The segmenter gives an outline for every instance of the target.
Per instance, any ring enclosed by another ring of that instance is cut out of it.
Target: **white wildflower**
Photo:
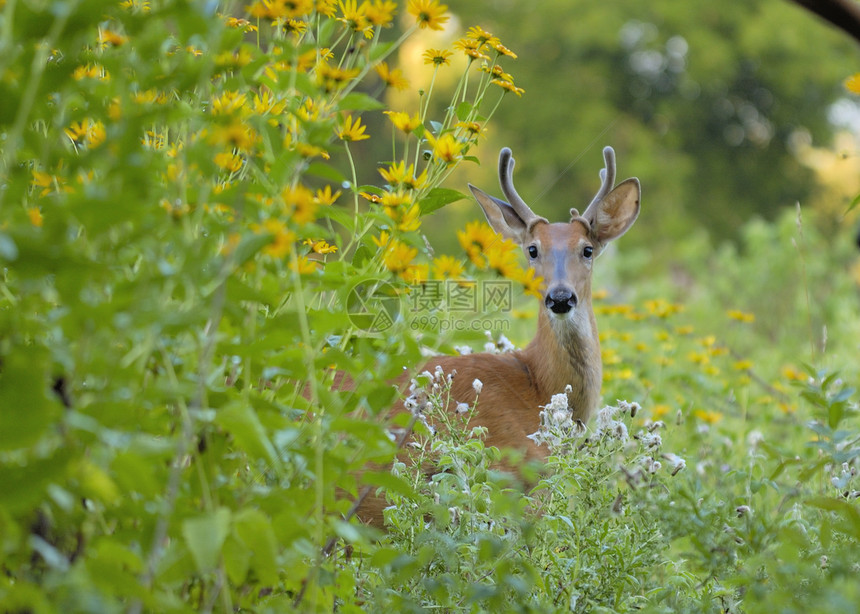
[[[482,390],[483,386],[483,384],[481,380],[477,378],[473,380],[472,385],[473,389],[475,390],[476,394],[480,394]]]
[[[453,349],[460,355],[467,355],[472,354],[472,347],[465,345],[455,345]]]
[[[458,403],[456,409],[456,413],[461,414],[465,414],[469,412],[470,411],[470,407],[468,404],[464,403]]]
[[[650,457],[644,457],[641,462],[643,466],[647,472],[653,474],[657,472],[661,468],[662,464],[657,460]]]
[[[645,448],[658,448],[662,446],[662,440],[660,434],[655,432],[650,432],[640,431],[637,437]]]
[[[762,433],[758,430],[752,430],[748,435],[746,440],[748,445],[752,450],[756,450],[760,443],[764,442],[764,437]]]
[[[512,342],[508,339],[505,335],[501,334],[496,344],[498,349],[503,353],[507,353],[512,352],[516,349]]]
[[[742,506],[737,507],[735,511],[736,511],[738,518],[742,517],[746,515],[752,515],[752,510],[749,506],[745,505],[740,505]]]
[[[661,456],[667,461],[672,476],[674,476],[686,467],[686,463],[684,459],[680,457],[673,453],[666,453]]]

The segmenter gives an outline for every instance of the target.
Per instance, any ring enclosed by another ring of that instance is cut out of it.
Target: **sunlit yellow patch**
[[[844,80],[844,87],[849,91],[855,94],[860,94],[860,73],[856,73]]]
[[[700,420],[706,423],[711,424],[715,424],[721,420],[722,420],[723,416],[721,413],[715,411],[698,409],[693,411],[693,415]]]
[[[27,207],[27,213],[30,223],[35,227],[42,227],[43,223],[43,217],[41,211],[38,207]]]

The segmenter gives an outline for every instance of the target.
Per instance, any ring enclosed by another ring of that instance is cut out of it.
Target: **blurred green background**
[[[602,146],[611,144],[618,153],[619,178],[637,175],[643,184],[643,213],[634,231],[624,238],[624,249],[647,247],[650,264],[662,270],[677,263],[676,241],[703,232],[713,246],[740,240],[742,225],[755,218],[775,219],[782,210],[800,205],[820,212],[815,221],[834,234],[834,240],[853,240],[844,213],[860,189],[857,137],[860,129],[860,99],[843,88],[843,80],[860,69],[860,46],[809,13],[784,0],[724,0],[716,3],[673,0],[594,2],[579,0],[543,0],[539,3],[495,0],[449,3],[453,17],[443,32],[424,31],[402,48],[397,63],[412,83],[408,91],[388,91],[392,107],[407,109],[431,74],[419,55],[426,47],[449,48],[469,24],[477,24],[500,38],[519,58],[501,63],[525,92],[521,99],[508,93],[476,154],[484,165],[465,164],[447,185],[465,191],[467,181],[499,194],[494,164],[499,147],[510,146],[517,160],[515,179],[519,191],[535,209],[555,222],[565,219],[569,207],[585,205],[597,188]],[[433,246],[442,251],[457,250],[452,229],[481,214],[472,201],[464,201],[438,212],[424,223]],[[384,138],[362,143],[365,172],[372,174],[374,165],[391,157]],[[434,90],[434,100],[448,99]],[[452,82],[460,71],[450,70]]]

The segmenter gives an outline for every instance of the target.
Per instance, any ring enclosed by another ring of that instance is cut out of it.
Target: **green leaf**
[[[34,444],[51,427],[61,414],[61,405],[57,397],[48,397],[48,382],[45,374],[46,366],[42,357],[38,352],[30,348],[25,348],[4,357],[0,377],[0,450],[22,449]]]
[[[366,94],[358,92],[354,92],[346,95],[340,102],[338,107],[342,110],[365,111],[378,110],[386,107],[386,105],[374,98]]]
[[[262,583],[268,585],[273,585],[277,583],[278,579],[277,545],[278,541],[270,520],[263,512],[255,509],[243,509],[236,514],[234,520],[234,533],[251,555],[251,566]]]
[[[431,213],[451,203],[467,198],[466,195],[456,190],[445,188],[435,188],[430,191],[428,195],[420,201],[421,214],[424,215]]]
[[[229,532],[231,513],[229,509],[222,507],[209,514],[185,520],[182,524],[182,534],[188,548],[191,553],[198,570],[202,572],[211,571],[217,566],[223,544]]]
[[[469,115],[474,107],[471,103],[467,101],[462,101],[457,107],[455,112],[457,116],[460,121],[465,121],[468,119]]]
[[[828,497],[818,497],[807,501],[808,505],[821,509],[834,512],[841,517],[844,522],[839,523],[833,528],[852,536],[856,539],[860,539],[860,510],[858,510],[858,506],[843,499],[839,499]]]
[[[319,177],[340,185],[345,181],[344,175],[339,171],[328,164],[316,162],[309,165],[306,172],[309,174]]]
[[[252,407],[238,400],[218,413],[214,422],[230,434],[237,446],[253,457],[263,459],[271,468],[280,474],[281,464],[276,449],[267,436],[266,431]]]

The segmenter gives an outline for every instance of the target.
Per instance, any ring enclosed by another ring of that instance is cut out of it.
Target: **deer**
[[[629,178],[615,186],[616,167],[614,150],[608,146],[603,151],[605,166],[600,172],[601,186],[582,214],[575,208],[570,209],[570,221],[553,223],[534,213],[518,193],[513,184],[514,157],[507,146],[500,151],[498,173],[502,192],[507,200],[496,198],[469,184],[470,189],[491,227],[501,236],[512,240],[521,247],[528,263],[542,279],[542,298],[535,337],[524,349],[502,354],[481,353],[433,357],[423,367],[431,372],[440,367],[445,374],[453,374],[450,397],[453,403],[477,404],[468,425],[486,428],[485,445],[521,450],[528,461],[544,461],[549,451],[528,437],[540,428],[539,412],[555,394],[566,392],[574,420],[587,423],[601,401],[602,365],[597,325],[592,304],[592,275],[594,262],[609,243],[623,235],[639,216],[641,188],[637,178]],[[371,497],[366,489],[354,506],[360,519],[376,527],[382,527],[383,498]],[[407,412],[401,399],[394,412]],[[479,395],[473,383],[476,379],[481,382]]]

